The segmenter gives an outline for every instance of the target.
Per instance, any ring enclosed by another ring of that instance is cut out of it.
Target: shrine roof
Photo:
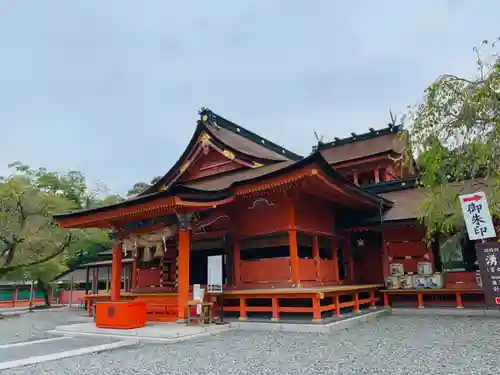
[[[373,222],[380,222],[410,220],[414,220],[418,218],[418,214],[419,208],[426,198],[427,194],[426,189],[417,186],[414,182],[416,178],[404,180],[390,181],[393,190],[380,193],[377,195],[393,202],[393,206],[383,213],[382,219],[380,216],[370,218],[365,221],[366,223]],[[477,179],[447,184],[455,194],[467,194],[475,192],[479,190],[488,190],[483,180]]]
[[[335,164],[353,160],[360,159],[365,157],[378,155],[390,152],[400,154],[405,151],[406,146],[400,138],[400,134],[402,130],[402,126],[398,125],[376,130],[372,129],[368,132],[363,134],[357,135],[353,133],[351,137],[340,139],[338,138],[331,142],[318,145],[318,149],[326,160],[331,164]]]
[[[243,185],[266,180],[299,170],[309,166],[315,166],[331,179],[347,189],[369,198],[375,201],[381,202],[383,206],[390,207],[392,202],[350,182],[332,167],[328,163],[323,157],[320,152],[316,152],[299,161],[294,162],[290,161],[278,163],[258,168],[230,173],[224,176],[215,176],[212,178],[201,179],[187,182],[184,186],[206,192],[210,191],[222,193],[222,192],[237,186]]]
[[[214,113],[214,120],[209,122],[205,121],[200,121],[212,135],[228,146],[239,152],[262,159],[277,161],[292,160],[299,160],[303,157],[268,140],[248,130],[243,127],[228,120]]]
[[[187,161],[199,144],[201,135],[206,132],[211,138],[211,141],[220,148],[230,151],[241,159],[266,165],[278,162],[292,160],[296,161],[301,159],[301,156],[242,127],[214,113],[208,109],[202,108],[199,113],[200,117],[195,130],[188,145],[183,153],[171,169],[155,184],[147,189],[139,195],[145,195],[157,191],[162,187],[170,184],[176,180],[180,175],[179,171],[182,169],[182,165]]]

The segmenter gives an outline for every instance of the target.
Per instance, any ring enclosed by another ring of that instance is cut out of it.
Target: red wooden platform
[[[323,313],[331,312],[334,316],[339,316],[343,308],[350,308],[354,311],[358,311],[363,307],[374,307],[379,300],[376,293],[383,285],[342,285],[325,287],[307,288],[244,289],[224,291],[224,312],[239,312],[239,319],[246,319],[249,313],[257,312],[266,313],[272,313],[272,320],[279,320],[281,313],[311,313],[313,320],[320,320]],[[158,321],[167,322],[177,320],[178,312],[177,293],[121,293],[122,300],[133,300],[146,302],[148,321]],[[110,297],[107,293],[106,294],[89,295],[85,297],[89,314],[93,313],[93,306],[96,302],[109,301]],[[207,298],[214,298],[214,295]]]

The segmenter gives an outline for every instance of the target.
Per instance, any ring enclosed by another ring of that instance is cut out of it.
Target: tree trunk
[[[51,306],[50,289],[49,285],[48,285],[43,281],[39,278],[37,280],[37,289],[41,291],[42,291],[44,298],[45,304],[48,308],[49,307]]]

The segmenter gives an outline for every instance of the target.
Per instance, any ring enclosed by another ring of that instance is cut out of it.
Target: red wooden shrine
[[[268,312],[275,321],[283,314],[292,312],[311,313],[315,321],[328,314],[339,315],[344,308],[374,307],[379,298],[377,292],[388,278],[390,262],[402,263],[407,272],[416,272],[418,263],[425,260],[436,266],[435,252],[423,242],[425,230],[416,220],[416,211],[425,194],[416,186],[418,172],[413,165],[402,167],[399,162],[407,149],[400,138],[401,126],[392,126],[324,144],[319,144],[311,155],[302,157],[203,108],[195,131],[186,149],[174,166],[153,186],[137,196],[117,204],[54,216],[62,228],[109,228],[114,239],[111,290],[110,296],[93,296],[100,300],[132,300],[145,302],[149,320],[166,321],[186,318],[188,302],[193,284],[206,284],[207,256],[224,254],[225,311],[237,312],[243,320],[250,313]],[[123,257],[132,259],[130,292],[121,292],[121,265]]]

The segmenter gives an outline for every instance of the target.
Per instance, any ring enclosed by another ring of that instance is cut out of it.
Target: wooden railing
[[[314,322],[322,319],[323,313],[332,312],[333,316],[340,316],[343,308],[351,308],[355,312],[359,312],[362,306],[367,306],[375,309],[376,303],[379,299],[376,295],[377,290],[381,288],[381,285],[353,286],[338,286],[329,288],[309,289],[264,290],[244,291],[229,291],[224,294],[224,300],[229,303],[224,305],[224,311],[231,312],[239,312],[239,318],[245,321],[249,312],[259,312],[272,313],[272,320],[280,320],[280,313],[311,313]],[[253,300],[268,300],[267,306],[253,306],[248,304]],[[296,303],[297,306],[292,306],[291,300],[302,301],[306,300],[310,301],[310,306],[300,306],[302,303]],[[237,305],[231,304],[231,301],[238,301]],[[286,300],[288,300],[288,303],[280,303]]]
[[[463,300],[463,295],[484,295],[484,291],[482,289],[474,288],[454,288],[450,289],[406,289],[382,290],[381,293],[383,294],[384,304],[385,307],[391,307],[390,302],[390,295],[407,295],[416,297],[416,304],[418,308],[424,308],[424,296],[454,296],[455,298],[456,307],[460,309],[464,307]]]

